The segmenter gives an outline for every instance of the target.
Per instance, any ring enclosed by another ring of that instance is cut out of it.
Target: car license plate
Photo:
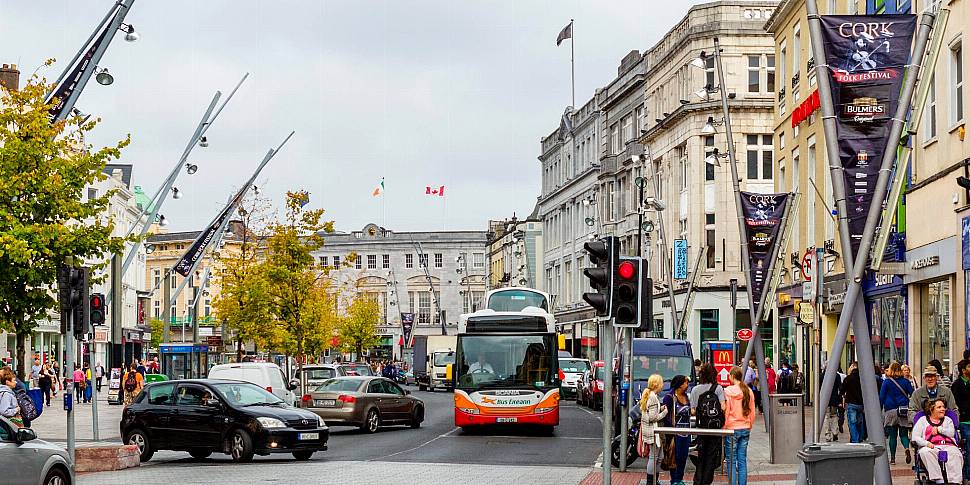
[[[336,405],[336,400],[330,399],[326,399],[322,400],[315,400],[315,405],[319,407],[332,407]]]
[[[496,418],[496,422],[499,423],[513,423],[517,422],[517,418],[513,417],[504,417],[506,418],[499,417],[501,418]]]
[[[301,440],[318,440],[319,438],[319,433],[299,433],[298,435],[298,439]]]

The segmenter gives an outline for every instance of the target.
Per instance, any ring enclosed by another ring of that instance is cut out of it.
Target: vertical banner
[[[247,184],[236,194],[230,202],[205,229],[199,235],[174,267],[174,271],[184,277],[188,277],[196,261],[202,257],[210,243],[215,239],[220,228],[222,228],[223,224],[231,215],[235,208],[242,199],[250,184]]]
[[[852,247],[852,254],[857,256],[878,176],[879,168],[888,140],[891,117],[897,108],[905,67],[910,60],[911,47],[917,19],[912,15],[889,15],[867,16],[830,15],[821,17],[826,60],[831,67],[832,97],[836,112],[839,151],[844,169],[847,217]]]
[[[765,286],[771,270],[773,250],[781,233],[781,222],[786,210],[790,195],[789,193],[769,194],[752,193],[742,191],[741,196],[745,230],[744,236],[748,246],[749,267],[752,303],[755,315],[760,314],[759,305],[762,299]]]
[[[673,267],[674,271],[673,275],[675,279],[686,279],[688,276],[688,241],[685,239],[676,239],[674,242],[674,262]]]
[[[410,347],[413,345],[411,340],[413,327],[414,317],[414,313],[401,313],[401,317],[403,338],[405,346]]]
[[[56,99],[56,103],[50,108],[50,116],[52,120],[57,119],[61,113],[67,100],[74,92],[83,73],[88,67],[92,58],[99,47],[114,29],[106,28],[95,40],[89,47],[85,53],[77,62],[72,70],[53,91],[49,100]]]

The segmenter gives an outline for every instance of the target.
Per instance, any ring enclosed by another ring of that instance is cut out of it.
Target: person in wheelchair
[[[963,456],[959,447],[959,442],[955,423],[947,414],[946,402],[940,398],[935,398],[927,401],[923,416],[919,417],[912,431],[912,442],[918,447],[917,455],[930,480],[934,483],[940,484],[949,483],[962,483]],[[941,465],[941,461],[945,467],[945,476]],[[950,478],[956,481],[951,482]]]

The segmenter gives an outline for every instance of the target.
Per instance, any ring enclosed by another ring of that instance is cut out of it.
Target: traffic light
[[[646,331],[651,330],[653,317],[652,304],[652,279],[646,276],[646,264],[640,257],[621,257],[616,260],[613,270],[612,300],[614,317],[614,325],[618,327],[631,327]]]
[[[100,293],[95,293],[90,296],[89,320],[92,326],[99,325],[104,325],[105,321],[105,296]]]
[[[595,309],[597,316],[602,317],[612,317],[611,304],[612,266],[614,261],[619,259],[619,243],[616,237],[606,237],[601,239],[585,243],[584,248],[588,254],[593,267],[584,269],[583,274],[589,279],[591,288],[596,292],[583,293],[583,300]]]
[[[73,314],[73,330],[76,339],[85,339],[91,331],[89,313],[90,309],[88,304],[89,298],[89,269],[85,267],[76,267],[71,269],[70,280],[70,296],[69,298]]]

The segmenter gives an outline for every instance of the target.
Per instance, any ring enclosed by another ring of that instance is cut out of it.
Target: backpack
[[[701,394],[696,405],[696,414],[699,427],[709,429],[719,429],[723,427],[725,423],[725,415],[720,402],[715,392],[716,386],[719,384],[713,383],[709,390]]]
[[[19,388],[14,391],[20,410],[20,414],[24,421],[25,425],[29,425],[29,422],[37,418],[39,414],[33,401],[24,389]]]
[[[787,370],[783,370],[778,377],[777,389],[777,393],[790,393],[794,390],[794,385],[792,377],[791,372]]]
[[[137,381],[136,372],[132,372],[128,371],[124,384],[124,388],[126,392],[132,392],[136,390],[137,386]]]

